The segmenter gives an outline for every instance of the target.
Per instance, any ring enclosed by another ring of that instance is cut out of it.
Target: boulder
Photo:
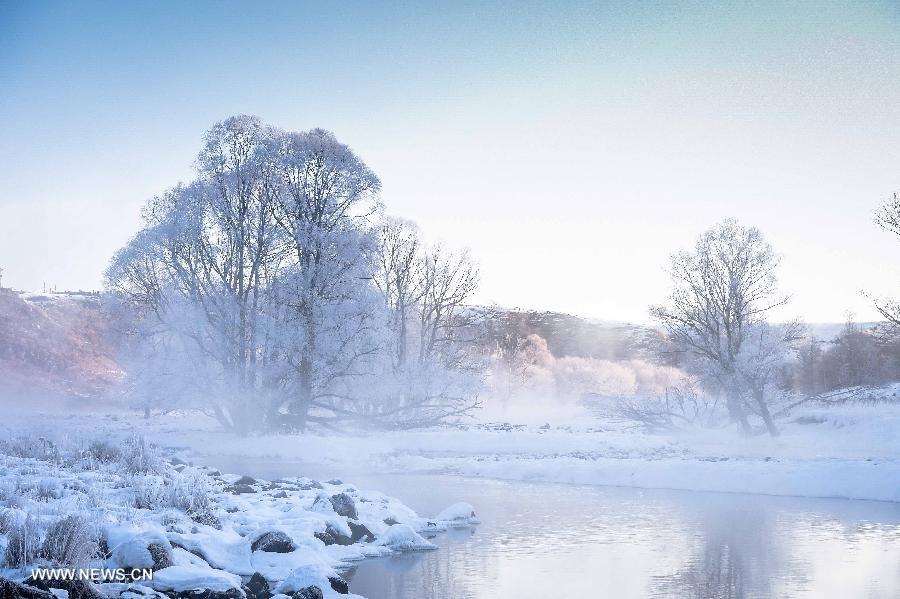
[[[355,543],[360,541],[369,542],[376,540],[374,534],[364,525],[352,521],[347,523],[351,531],[351,543]]]
[[[261,573],[255,572],[244,586],[244,589],[248,599],[269,599],[272,595],[269,583]]]
[[[434,519],[452,527],[462,527],[481,523],[475,513],[474,508],[469,504],[464,502],[460,502],[450,506],[439,513]]]
[[[258,491],[248,484],[242,484],[236,483],[228,488],[227,490],[236,495],[245,494],[255,493]]]
[[[155,571],[169,567],[174,564],[171,545],[164,531],[159,529],[139,529],[131,527],[110,527],[103,533],[111,554],[111,558],[115,563],[109,567],[117,567],[127,569],[143,569],[148,568]]]
[[[326,494],[319,494],[315,499],[312,505],[310,510],[323,513],[334,513],[334,508],[330,500]]]
[[[240,478],[233,483],[235,485],[253,485],[259,482],[255,479],[245,475]]]
[[[218,530],[222,530],[222,524],[219,518],[215,514],[210,511],[204,511],[200,512],[197,512],[190,514],[191,519],[196,523],[209,526]]]
[[[244,599],[244,595],[242,591],[238,589],[231,589],[223,591],[216,591],[207,589],[201,590],[186,590],[184,591],[165,593],[173,599]]]
[[[346,535],[330,524],[327,524],[324,532],[318,532],[314,534],[315,538],[321,540],[326,546],[331,545],[341,545],[343,546],[350,545],[354,542],[351,537]]]
[[[245,599],[241,577],[219,569],[198,567],[194,565],[173,566],[154,573],[152,579],[146,580],[146,585],[175,599]]]
[[[329,577],[328,580],[332,589],[340,594],[349,594],[349,587],[347,582],[343,579],[339,577]]]
[[[25,584],[20,584],[6,578],[0,577],[0,599],[56,599],[49,591]]]
[[[107,599],[90,581],[76,579],[74,580],[36,580],[31,577],[25,581],[26,585],[45,591],[52,589],[60,589],[65,590],[68,594],[69,599]]]
[[[154,571],[169,567],[174,565],[173,557],[171,548],[160,544],[153,543],[148,545],[147,549],[153,560],[153,564],[151,568]]]
[[[334,510],[338,515],[353,519],[359,519],[354,500],[346,493],[333,494],[329,499]]]
[[[251,551],[259,551],[277,553],[289,553],[295,549],[292,539],[285,533],[281,531],[269,531],[260,536],[251,544]]]
[[[317,586],[308,586],[291,594],[292,599],[322,599],[324,598],[322,590]]]

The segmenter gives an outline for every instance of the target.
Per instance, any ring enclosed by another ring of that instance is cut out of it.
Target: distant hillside
[[[107,325],[100,307],[100,298],[93,294],[28,294],[0,288],[0,394],[13,390],[30,394],[104,398],[123,374],[107,341]],[[588,357],[614,361],[638,358],[659,359],[653,350],[661,334],[658,330],[647,326],[588,318],[550,311],[530,311],[490,306],[475,306],[468,308],[477,325],[474,334],[482,341],[485,351],[492,351],[508,337],[521,338],[533,333],[546,339],[550,351],[556,356]],[[830,323],[809,324],[810,333],[822,341],[830,340],[839,333],[844,324]],[[862,323],[867,329],[875,323]]]
[[[810,336],[822,342],[830,342],[840,335],[846,326],[846,323],[807,323],[806,327]],[[883,322],[863,322],[855,324],[862,330],[870,330],[884,324]]]
[[[88,294],[79,295],[47,294],[23,294],[7,289],[0,289],[0,387],[2,391],[23,393],[29,396],[76,396],[88,398],[100,398],[106,395],[121,373],[105,340],[106,329],[98,297]]]
[[[639,357],[647,345],[646,340],[658,334],[653,329],[639,325],[595,319],[549,311],[528,311],[496,307],[472,307],[484,329],[488,342],[499,340],[508,334],[523,336],[535,333],[547,340],[549,350],[556,356],[574,356],[613,360],[623,360]]]

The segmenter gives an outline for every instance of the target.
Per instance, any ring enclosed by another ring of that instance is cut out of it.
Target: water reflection
[[[754,506],[743,505],[740,509],[733,507],[703,511],[704,518],[694,520],[699,548],[685,560],[684,565],[671,574],[653,576],[650,594],[659,596],[690,597],[709,599],[742,599],[746,597],[764,597],[773,596],[772,580],[785,572],[803,571],[777,532],[778,524],[775,512]]]
[[[900,508],[892,504],[618,489],[606,489],[451,479],[426,481],[402,477],[381,484],[425,513],[436,511],[430,508],[464,496],[477,506],[485,522],[472,536],[455,534],[436,538],[440,550],[431,553],[374,560],[360,564],[352,577],[350,589],[373,599],[395,599],[592,597],[689,597],[706,599],[788,597],[900,597]]]
[[[457,530],[435,536],[436,551],[366,560],[346,574],[352,591],[372,599],[544,599],[548,597],[683,598],[717,599],[760,598],[900,598],[900,504],[640,490],[506,482],[423,475],[373,475],[369,473],[335,473],[362,488],[378,489],[400,498],[421,514],[434,514],[457,500],[472,502],[484,523],[476,529]],[[270,462],[260,471],[251,464],[233,464],[227,468],[267,478],[311,474],[308,465]]]

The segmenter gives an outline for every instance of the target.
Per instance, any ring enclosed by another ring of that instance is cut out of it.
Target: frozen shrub
[[[36,501],[43,502],[49,502],[50,500],[60,498],[62,494],[61,483],[57,480],[49,478],[43,478],[30,485],[25,489],[28,495]]]
[[[155,475],[137,475],[132,480],[132,487],[134,495],[134,504],[136,508],[143,509],[154,510],[167,507],[171,504],[171,497],[172,493],[171,486],[163,477]]]
[[[688,383],[681,386],[667,389],[662,393],[655,395],[617,398],[611,406],[610,416],[633,422],[650,431],[669,430],[681,428],[700,427],[712,428],[723,424],[726,415],[722,404],[715,396],[698,391],[692,384]]]
[[[122,456],[120,462],[128,473],[133,474],[138,474],[157,473],[162,471],[162,460],[156,448],[145,441],[144,437],[137,437],[125,443],[122,449]]]
[[[41,547],[40,556],[54,564],[62,566],[79,567],[86,566],[91,559],[98,551],[98,535],[95,528],[79,515],[69,515],[51,524]]]
[[[167,508],[174,508],[186,514],[196,522],[213,526],[217,528],[221,525],[214,512],[213,494],[216,488],[210,478],[200,471],[188,469],[181,473],[173,472],[171,478],[154,475],[135,476],[132,481],[135,508],[157,510]]]
[[[20,499],[18,485],[17,481],[10,477],[2,477],[0,480],[0,505],[8,507],[19,507],[21,502]]]
[[[33,562],[39,557],[41,546],[41,540],[37,524],[33,517],[29,514],[22,523],[13,527],[7,535],[8,543],[4,562],[7,567],[14,568],[21,568]]]
[[[122,458],[122,450],[116,445],[107,441],[101,440],[95,440],[90,443],[84,451],[84,456],[90,460],[97,463],[104,464],[112,463],[118,461]]]
[[[43,437],[38,437],[20,436],[15,438],[0,441],[0,452],[12,456],[22,458],[30,458],[39,460],[56,462],[60,460],[60,451],[54,443]]]
[[[215,490],[210,478],[202,472],[192,469],[187,469],[181,473],[177,474],[173,480],[172,496],[171,505],[176,508],[186,513],[193,519],[201,523],[214,525],[217,520],[213,515],[213,502],[212,495]]]
[[[17,516],[16,510],[8,509],[2,509],[0,512],[0,535],[7,535],[19,525],[20,520]]]

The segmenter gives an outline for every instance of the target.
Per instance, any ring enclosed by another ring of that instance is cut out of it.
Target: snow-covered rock
[[[172,548],[165,534],[160,528],[108,527],[104,535],[111,554],[108,566],[127,569],[138,568],[148,568],[156,571],[174,565]]]
[[[353,519],[358,519],[358,515],[355,502],[351,496],[344,492],[333,495],[328,498],[335,512],[336,513],[341,516]]]
[[[202,557],[210,566],[226,570],[239,575],[251,575],[254,571],[250,561],[251,550],[249,541],[232,530],[224,530],[220,531],[207,527],[198,526],[195,530],[186,534],[170,532],[166,535],[171,543]]]
[[[156,590],[180,592],[209,590],[215,593],[221,593],[231,590],[241,591],[242,581],[240,576],[221,570],[199,566],[171,566],[154,573],[152,580],[147,580],[147,585]]]
[[[464,502],[458,502],[445,509],[435,516],[436,521],[446,526],[455,527],[462,527],[479,524],[480,520],[476,516],[474,509],[472,505]]]
[[[276,586],[275,591],[277,593],[290,594],[307,588],[311,586],[316,586],[323,590],[331,588],[329,577],[336,577],[334,570],[321,564],[312,563],[297,568],[284,580]]]
[[[264,533],[251,543],[251,551],[257,551],[279,553],[288,553],[294,549],[294,545],[292,540],[287,534],[282,531],[270,531]]]
[[[374,544],[384,546],[396,551],[411,551],[436,549],[436,546],[417,533],[410,525],[398,523],[388,528]]]

